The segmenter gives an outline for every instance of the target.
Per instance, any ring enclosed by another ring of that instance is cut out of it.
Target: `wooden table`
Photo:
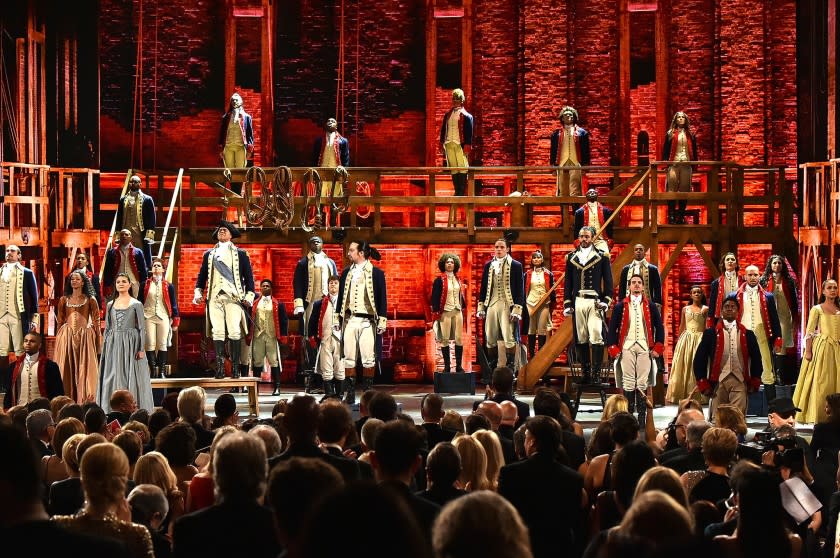
[[[151,384],[152,388],[181,388],[186,387],[199,386],[206,389],[210,388],[215,389],[237,387],[247,387],[249,412],[254,416],[259,417],[259,404],[258,400],[259,378],[250,376],[248,377],[232,378],[228,377],[223,379],[207,378],[151,378]]]

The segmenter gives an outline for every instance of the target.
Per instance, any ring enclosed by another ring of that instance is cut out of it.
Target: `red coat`
[[[650,311],[650,301],[642,294],[640,306],[641,306],[648,344],[651,350],[660,354],[664,354],[664,343],[656,341],[654,334],[654,330],[653,323]],[[631,305],[629,296],[624,299],[623,310],[621,320],[621,329],[616,343],[608,348],[609,355],[614,358],[619,354],[629,331],[629,327],[631,322],[630,311]]]
[[[278,299],[271,297],[272,309],[276,340],[281,343],[285,342],[283,331],[286,328],[281,329],[281,311],[284,318],[286,315],[285,308],[281,309],[281,305]],[[256,324],[258,304],[263,297],[259,297],[254,302],[251,307],[252,324]],[[249,346],[252,340],[255,327],[251,327],[246,338],[246,342]],[[284,319],[283,321],[287,323]]]
[[[47,358],[46,354],[42,353],[37,360],[38,364],[37,377],[39,394],[43,397],[51,398],[60,395],[64,394],[62,382],[57,364]],[[25,357],[17,360],[13,366],[7,393],[4,402],[4,407],[9,408],[17,404],[19,395],[16,391],[16,386],[17,382],[20,377],[25,359]],[[51,372],[51,377],[48,377],[48,371]]]
[[[772,324],[767,305],[766,291],[758,284],[758,296],[762,321],[764,327],[766,339],[773,343],[773,347],[777,349],[781,348],[782,341],[781,337],[775,335],[772,329]],[[745,289],[748,285],[746,282],[739,287],[737,295],[740,301],[739,309],[738,322],[740,323],[743,316],[744,308],[744,299]]]
[[[180,324],[180,318],[178,315],[177,306],[173,316],[173,309],[169,294],[170,293],[169,288],[170,284],[164,279],[162,279],[160,284],[161,288],[164,293],[164,303],[167,309],[169,315],[172,319],[172,327],[177,328]],[[143,298],[144,302],[148,297],[149,287],[154,280],[153,278],[148,278],[144,285]]]

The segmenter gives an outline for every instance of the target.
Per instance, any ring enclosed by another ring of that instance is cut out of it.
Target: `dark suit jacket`
[[[441,507],[445,506],[449,502],[468,493],[464,490],[458,489],[453,486],[446,486],[444,487],[434,486],[428,490],[417,492],[416,495],[434,503]]]
[[[653,302],[662,306],[662,285],[659,270],[655,265],[648,263],[648,279],[649,285],[645,285],[646,292],[650,292],[648,298]],[[623,267],[621,273],[619,283],[619,294],[618,299],[622,300],[627,297],[629,293],[628,288],[628,275],[631,268],[635,268],[634,262]]]
[[[514,395],[497,393],[490,399],[493,401],[500,404],[505,401],[512,401],[517,406],[518,412],[518,418],[516,423],[513,428],[514,430],[518,429],[531,415],[529,403],[516,399]],[[473,402],[473,411],[476,411],[482,400],[478,400]]]
[[[365,462],[352,459],[350,461],[356,461],[360,471],[360,478],[366,480],[372,480],[375,478],[372,466]],[[342,451],[335,447],[327,447],[327,452],[334,457],[345,458]]]
[[[578,435],[573,432],[564,430],[562,433],[562,444],[569,460],[569,467],[576,471],[578,470],[581,464],[585,462],[586,458],[585,449],[585,442],[584,438]]]
[[[700,448],[695,448],[681,455],[676,456],[666,461],[659,460],[662,465],[671,469],[681,475],[686,472],[696,470],[705,470],[707,467]]]
[[[38,377],[39,389],[41,396],[51,399],[60,395],[64,395],[64,387],[59,368],[56,362],[46,359],[46,354],[42,353],[39,359]],[[3,385],[8,386],[4,398],[3,408],[8,409],[17,404],[20,388],[20,374],[24,359],[21,358],[13,365],[4,370]]]
[[[338,151],[339,155],[337,163],[345,167],[349,166],[350,162],[349,141],[339,134],[336,139],[338,143]],[[320,167],[322,154],[326,132],[316,139],[313,145],[313,166]]]
[[[293,457],[316,458],[321,459],[334,467],[342,476],[346,482],[358,480],[362,477],[358,461],[332,455],[324,452],[316,444],[293,444],[282,454],[274,457],[269,460],[269,470],[278,463],[289,460]]]
[[[117,411],[113,411],[108,414],[106,418],[109,423],[113,421],[113,420],[117,420],[121,425],[125,425],[130,419],[130,414]]]
[[[84,505],[84,495],[80,478],[76,477],[72,477],[52,483],[49,490],[48,509],[50,515],[73,515]]]
[[[173,536],[173,557],[193,557],[197,556],[227,558],[239,556],[275,558],[281,549],[276,539],[274,525],[274,517],[271,510],[254,502],[225,502],[182,516],[175,522]],[[219,529],[225,530],[220,534]]]
[[[189,424],[195,432],[196,436],[196,449],[199,449],[207,447],[211,445],[215,435],[215,432],[205,429],[202,425],[198,424]]]
[[[427,439],[427,449],[432,450],[439,442],[450,442],[454,438],[455,432],[447,429],[443,429],[438,423],[423,423],[421,426],[426,433]]]
[[[575,131],[578,161],[582,166],[589,165],[591,161],[590,144],[590,139],[588,131],[575,124]],[[561,139],[561,134],[565,134],[565,128],[553,130],[550,140],[550,166],[556,166],[564,161],[558,161]]]
[[[498,436],[502,449],[505,465],[510,464],[516,461],[514,445],[513,440],[500,435],[496,432]]]
[[[402,497],[408,506],[425,536],[431,543],[431,535],[433,523],[440,511],[440,506],[431,501],[414,494],[410,490],[404,483],[387,481],[381,484],[390,488],[401,497]]]
[[[719,378],[720,370],[710,370],[714,363],[717,340],[716,326],[704,331],[694,357],[693,366],[695,379],[699,382],[708,378],[711,382],[711,376]],[[762,371],[762,363],[760,351],[755,334],[749,330],[745,330],[746,341],[748,354],[747,359],[748,374],[745,374],[745,380],[749,381],[750,378],[756,379],[760,382]]]
[[[514,427],[509,425],[500,425],[498,432],[499,436],[506,438],[512,441],[514,436],[515,431]]]
[[[577,235],[582,227],[585,226],[587,219],[586,213],[588,209],[587,205],[585,204],[575,210],[574,217],[574,234]],[[613,233],[613,220],[606,226],[605,234],[601,236],[606,240],[614,238]],[[600,204],[602,208],[604,223],[608,220],[613,213],[613,209]],[[604,226],[602,222],[600,226]]]
[[[31,521],[4,529],[0,529],[0,540],[4,540],[4,546],[11,556],[15,554],[10,550],[15,541],[28,543],[33,545],[30,555],[53,556],[60,556],[64,558],[111,558],[128,555],[125,545],[121,542],[114,539],[103,537],[95,537],[71,532],[51,521]]]
[[[581,502],[583,479],[577,472],[557,462],[549,456],[543,456],[538,453],[525,460],[503,467],[500,472],[498,492],[514,506],[529,529],[534,558],[557,557],[559,549],[565,549],[564,555],[577,556],[583,543],[581,535],[581,521],[582,517]]]
[[[111,294],[117,274],[118,265],[117,260],[117,254],[121,249],[118,244],[107,250],[103,267],[104,267],[103,284],[106,296]],[[148,278],[148,269],[143,251],[132,244],[129,257],[132,261],[138,283],[142,286]]]

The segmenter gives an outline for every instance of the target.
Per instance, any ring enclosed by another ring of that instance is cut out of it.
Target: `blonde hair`
[[[720,466],[726,466],[734,459],[738,446],[737,437],[733,431],[725,428],[711,427],[703,434],[702,441],[702,454],[704,458],[709,465]]]
[[[122,449],[110,443],[99,443],[85,451],[80,464],[81,482],[86,499],[91,505],[115,504],[125,497],[125,489],[128,478],[129,468],[128,459]]]
[[[79,420],[72,417],[61,420],[56,426],[55,431],[51,441],[51,445],[56,455],[63,460],[63,447],[67,440],[74,435],[79,434],[85,434],[84,424]]]
[[[159,487],[167,495],[176,490],[178,482],[175,474],[172,470],[166,457],[162,454],[156,451],[152,451],[140,457],[135,465],[133,479],[137,485],[146,484],[151,484]]]
[[[487,458],[486,453],[483,447],[475,438],[465,435],[458,435],[452,442],[461,456],[462,468],[458,479],[464,488],[471,491],[488,489],[490,484],[487,478]]]
[[[623,394],[613,394],[607,399],[603,409],[600,421],[603,422],[608,420],[615,414],[619,412],[628,412],[628,400]]]
[[[183,421],[191,424],[199,422],[204,414],[204,409],[206,401],[206,392],[201,386],[193,386],[183,390],[178,394],[177,403],[178,414]]]
[[[693,533],[693,521],[687,509],[679,504],[674,498],[659,490],[652,490],[639,495],[627,511],[615,532],[641,538],[651,543],[658,545],[670,542],[687,540],[691,538]]]
[[[633,500],[636,500],[644,493],[652,491],[660,491],[670,496],[679,504],[684,508],[688,509],[689,506],[687,494],[679,475],[673,470],[667,467],[660,466],[656,466],[644,472],[639,480],[634,493]]]
[[[62,460],[69,476],[76,477],[79,475],[79,465],[77,457],[77,445],[87,436],[83,433],[79,433],[71,436],[65,441],[62,447]]]
[[[143,443],[144,444],[148,443],[151,439],[151,434],[148,426],[138,421],[134,420],[129,422],[121,428],[123,432],[127,431],[131,431],[137,434]]]
[[[495,491],[498,487],[498,481],[500,469],[504,466],[504,458],[500,441],[496,432],[485,430],[480,430],[473,433],[472,437],[476,439],[484,449],[487,461],[486,474],[489,484],[488,488]]]

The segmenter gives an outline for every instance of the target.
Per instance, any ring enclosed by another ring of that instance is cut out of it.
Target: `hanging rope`
[[[339,46],[337,60],[337,80],[336,97],[335,116],[341,127],[343,132],[345,123],[344,116],[344,98],[343,94],[344,90],[344,41],[345,19],[345,0],[339,0]]]
[[[137,132],[138,112],[138,106],[139,108],[140,117],[142,117],[142,80],[143,62],[142,58],[143,44],[143,14],[144,0],[139,0],[139,9],[136,56],[135,71],[135,80],[132,123],[131,146],[129,168],[134,168],[135,136]],[[142,127],[141,125],[140,138],[140,163],[139,167],[142,168]]]

